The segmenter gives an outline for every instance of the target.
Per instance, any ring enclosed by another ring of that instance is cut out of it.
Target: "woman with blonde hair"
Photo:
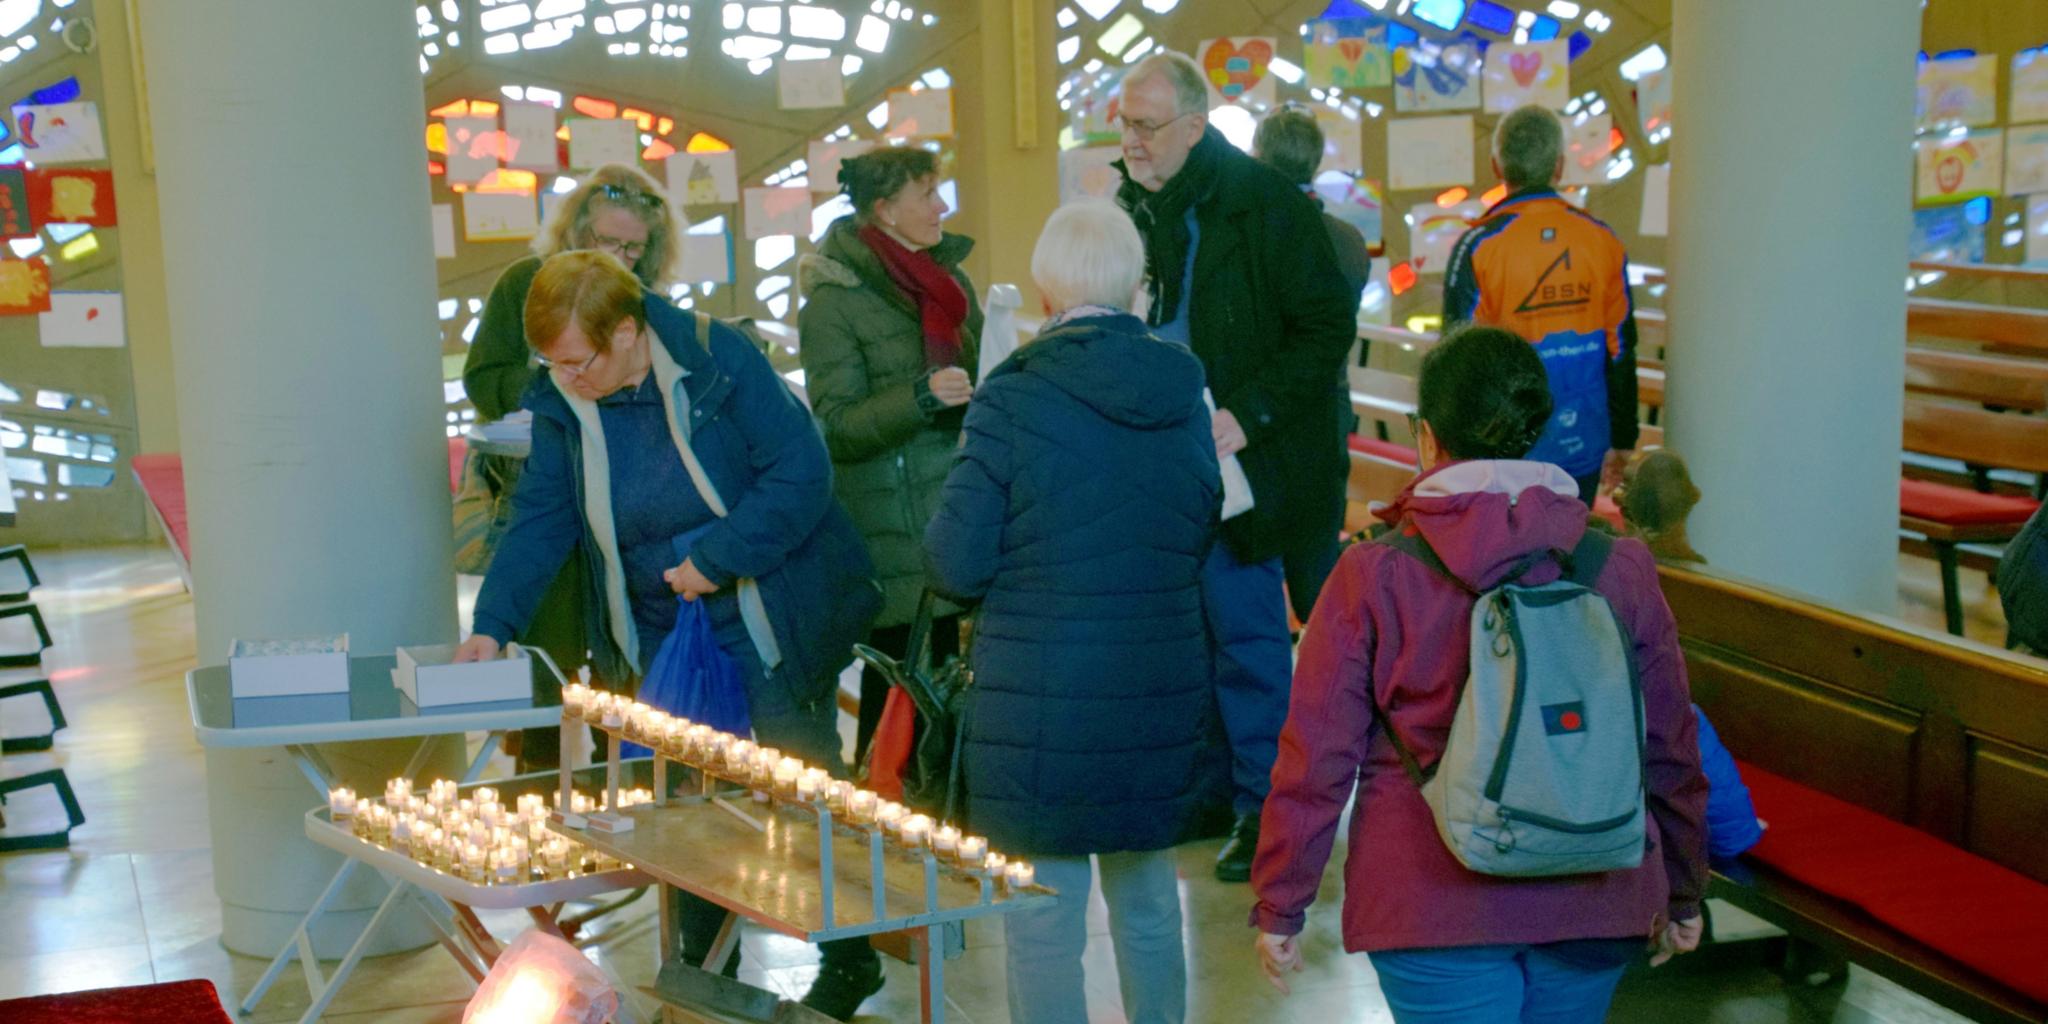
[[[565,198],[533,246],[533,253],[507,266],[492,289],[466,359],[462,383],[481,420],[496,421],[521,408],[522,395],[540,373],[525,335],[524,310],[534,277],[547,257],[570,250],[604,251],[626,265],[644,287],[658,288],[674,270],[679,226],[659,184],[636,167],[610,163],[595,170]],[[520,642],[545,650],[571,673],[586,662],[585,623],[588,612],[580,597],[586,583],[581,559],[571,558],[547,590]],[[518,458],[472,454],[472,463],[493,495],[493,507],[502,507],[516,488],[524,465]],[[517,754],[523,768],[546,768],[555,765],[558,729],[536,729],[523,732]],[[553,704],[560,698],[553,692],[536,694],[537,698]],[[600,678],[601,684],[622,685],[625,681]]]

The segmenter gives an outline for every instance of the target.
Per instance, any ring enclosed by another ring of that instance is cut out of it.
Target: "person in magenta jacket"
[[[1594,587],[1611,604],[1632,644],[1644,698],[1647,740],[1644,765],[1649,846],[1640,867],[1600,874],[1512,880],[1472,873],[1448,852],[1422,794],[1406,774],[1373,711],[1376,695],[1425,769],[1438,758],[1466,677],[1472,595],[1419,561],[1379,544],[1355,544],[1340,560],[1305,631],[1252,875],[1262,967],[1284,992],[1286,973],[1300,969],[1299,935],[1320,883],[1346,802],[1358,791],[1349,831],[1341,930],[1346,951],[1369,953],[1397,1022],[1591,1021],[1602,1018],[1625,966],[1650,942],[1663,958],[1696,946],[1707,870],[1706,791],[1682,654],[1650,552],[1637,540],[1618,540]],[[1505,330],[1479,327],[1455,333],[1429,354],[1420,375],[1418,445],[1427,471],[1379,515],[1398,529],[1418,531],[1462,583],[1478,592],[1496,586],[1533,553],[1574,550],[1587,525],[1574,479],[1553,465],[1522,460],[1550,419],[1550,399],[1542,365],[1530,346]],[[1546,562],[1521,577],[1528,586],[1551,582],[1561,570]]]

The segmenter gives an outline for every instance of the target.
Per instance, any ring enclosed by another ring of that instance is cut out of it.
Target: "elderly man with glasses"
[[[1259,819],[1288,706],[1291,672],[1287,596],[1303,621],[1336,557],[1347,469],[1339,417],[1348,408],[1342,366],[1356,333],[1354,295],[1337,268],[1335,255],[1314,205],[1282,176],[1236,149],[1208,124],[1209,88],[1201,67],[1183,54],[1163,51],[1135,64],[1124,80],[1120,102],[1124,183],[1117,195],[1145,239],[1150,324],[1159,337],[1188,345],[1203,365],[1218,408],[1211,425],[1219,456],[1237,455],[1250,483],[1254,507],[1226,521],[1201,580],[1215,649],[1215,691],[1230,749],[1235,825],[1215,867],[1219,880],[1246,881],[1257,842]]]

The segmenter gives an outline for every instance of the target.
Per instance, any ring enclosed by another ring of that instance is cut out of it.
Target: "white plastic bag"
[[[1253,508],[1255,503],[1248,479],[1236,454],[1221,457],[1219,464],[1224,491],[1221,519],[1227,521]],[[1213,418],[1217,409],[1210,389],[1204,388],[1204,400]]]
[[[602,1024],[619,1011],[619,998],[606,974],[565,941],[537,930],[527,930],[506,947],[465,1009],[462,1024]]]
[[[1012,354],[1019,345],[1018,313],[1022,303],[1021,292],[1015,284],[995,284],[990,286],[984,302],[984,324],[979,343],[979,355],[977,381],[985,381],[993,370]]]

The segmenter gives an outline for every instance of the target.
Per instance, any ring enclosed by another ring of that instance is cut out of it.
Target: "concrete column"
[[[157,168],[172,354],[190,520],[200,662],[221,663],[233,638],[348,632],[356,653],[390,652],[396,644],[453,640],[457,631],[426,162],[423,99],[411,0],[281,3],[274,0],[185,0],[173,7],[143,9],[141,32]],[[337,864],[306,841],[298,817],[317,800],[280,750],[210,754],[210,812],[227,947],[268,956],[275,951]],[[378,792],[375,777],[396,772],[402,744],[331,753],[364,792]],[[364,886],[343,901],[356,911],[374,901],[377,886]],[[321,938],[322,956],[339,955],[331,932]],[[423,931],[380,947],[424,942]]]
[[[1866,611],[1891,612],[1897,599],[1896,540],[1903,386],[1904,278],[1912,199],[1910,161],[1919,5],[1911,0],[1675,0],[1673,25],[1674,121],[1670,255],[1672,273],[1669,440],[1688,460],[1704,497],[1691,522],[1695,545],[1720,568]]]

